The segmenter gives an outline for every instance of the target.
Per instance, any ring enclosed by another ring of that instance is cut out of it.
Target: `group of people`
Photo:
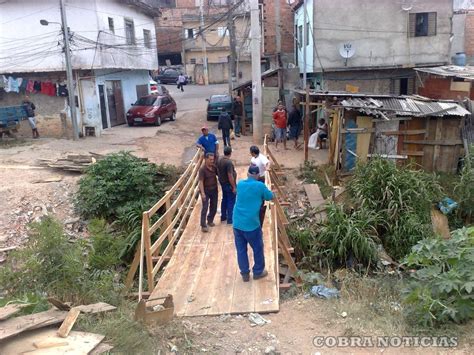
[[[248,282],[250,278],[250,266],[247,252],[248,244],[253,249],[254,263],[252,270],[254,281],[264,277],[269,274],[265,269],[265,264],[262,229],[265,212],[265,202],[274,198],[273,194],[265,184],[265,171],[270,168],[270,162],[264,155],[260,153],[259,148],[255,146],[250,147],[251,163],[247,172],[247,179],[243,179],[237,182],[237,176],[234,164],[231,159],[232,151],[230,144],[224,146],[222,158],[219,154],[219,143],[215,135],[209,132],[208,127],[202,127],[202,135],[197,142],[197,146],[205,153],[205,161],[199,172],[199,188],[202,204],[200,220],[201,230],[204,234],[209,232],[209,227],[215,227],[214,220],[217,212],[218,198],[218,184],[220,184],[222,193],[220,221],[233,227],[234,238],[239,268],[244,282]]]
[[[287,111],[281,100],[278,100],[277,106],[274,108],[273,115],[275,146],[278,151],[278,144],[283,142],[284,149],[287,149],[287,132],[289,126],[289,138],[294,140],[294,149],[302,149],[298,143],[299,136],[303,127],[302,115],[297,106],[293,104],[289,113]],[[310,137],[308,146],[311,148],[322,149],[322,144],[325,139],[327,139],[328,127],[325,119],[321,118],[318,122],[317,129]]]

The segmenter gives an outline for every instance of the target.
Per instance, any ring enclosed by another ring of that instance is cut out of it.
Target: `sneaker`
[[[233,225],[233,221],[227,221],[227,225]]]
[[[316,150],[320,150],[320,149],[319,145],[317,148],[316,146]]]
[[[250,280],[250,274],[246,273],[248,274],[242,274],[243,283],[244,282],[249,282]]]
[[[227,218],[221,218],[220,221],[223,222],[227,221]]]
[[[213,227],[215,226],[215,223],[211,222],[208,222],[208,226]]]
[[[205,227],[201,227],[201,231],[204,233],[207,233],[209,230],[207,226]]]
[[[256,280],[260,279],[268,275],[268,273],[265,269],[261,274],[257,275],[255,275],[254,274],[253,279]]]

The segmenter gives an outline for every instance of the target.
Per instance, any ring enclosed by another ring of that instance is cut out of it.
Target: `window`
[[[151,48],[151,35],[150,30],[143,29],[144,46],[147,48]]]
[[[126,42],[127,44],[132,45],[136,43],[135,36],[135,30],[133,20],[127,19],[125,19],[125,32]]]
[[[225,36],[227,31],[227,27],[218,27],[217,29],[218,35],[219,37],[223,37]]]
[[[298,43],[300,48],[302,47],[303,41],[303,26],[301,25],[299,26],[298,27]]]
[[[309,21],[306,25],[305,38],[305,46],[308,46],[309,44],[309,32],[310,26]]]
[[[408,33],[409,37],[413,37],[434,36],[436,35],[437,17],[437,12],[427,12],[425,13],[413,13],[409,14],[409,26]]]
[[[145,96],[140,98],[136,101],[135,106],[151,106],[156,105],[156,101],[157,101],[156,97],[149,96]]]
[[[108,21],[109,31],[113,34],[115,34],[114,23],[114,19],[110,17],[108,17]]]
[[[190,64],[196,64],[196,58],[191,58],[190,60]]]
[[[185,29],[184,31],[184,35],[186,39],[196,38],[197,36],[197,30],[195,29]]]

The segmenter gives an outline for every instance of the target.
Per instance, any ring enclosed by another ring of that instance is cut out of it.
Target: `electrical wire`
[[[17,21],[28,17],[45,11],[55,8],[57,8],[57,6],[53,6],[46,8],[42,10],[37,11],[23,16],[12,19],[2,23],[0,23],[0,25],[3,25]]]

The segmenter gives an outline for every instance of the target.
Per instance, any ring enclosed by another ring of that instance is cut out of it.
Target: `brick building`
[[[278,67],[277,50],[277,29],[280,28],[280,51],[281,63],[285,68],[288,63],[294,63],[294,16],[292,10],[292,5],[293,1],[283,0],[260,0],[263,23],[263,39],[262,43],[263,47],[262,57],[267,61],[267,69],[277,67]],[[278,1],[280,4],[279,24],[278,26],[277,5],[276,7]]]

